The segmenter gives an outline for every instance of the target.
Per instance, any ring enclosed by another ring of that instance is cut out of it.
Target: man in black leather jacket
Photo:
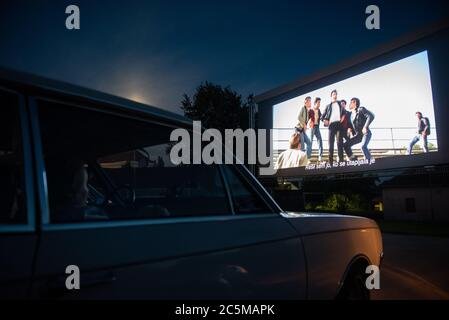
[[[374,119],[374,114],[365,108],[360,106],[360,100],[357,98],[352,98],[351,102],[349,107],[351,111],[351,119],[349,123],[348,134],[351,138],[344,143],[344,148],[346,153],[351,160],[355,160],[356,158],[353,154],[351,147],[356,144],[361,143],[361,149],[364,155],[365,159],[370,160],[371,156],[368,146],[372,136],[371,130],[368,128]]]
[[[413,150],[413,146],[419,141],[422,140],[422,144],[423,152],[425,153],[429,152],[428,145],[428,140],[427,138],[430,133],[430,123],[428,118],[423,116],[421,112],[417,111],[416,114],[418,120],[418,124],[417,133],[410,142],[408,147],[407,150],[407,155],[411,155]]]

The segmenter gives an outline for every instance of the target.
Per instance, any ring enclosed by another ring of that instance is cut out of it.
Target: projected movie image
[[[427,50],[414,55],[304,94],[273,106],[273,152],[275,169],[302,168],[306,171],[323,170],[335,168],[367,167],[393,157],[412,159],[429,155],[438,150],[433,101]]]

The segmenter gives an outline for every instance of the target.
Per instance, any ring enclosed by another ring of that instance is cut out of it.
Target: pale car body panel
[[[294,214],[290,213],[284,215],[298,231],[301,235],[305,252],[308,274],[308,299],[331,299],[335,297],[344,280],[345,275],[352,262],[359,257],[365,259],[369,265],[380,266],[383,250],[381,234],[376,223],[372,220],[360,217],[324,214]]]

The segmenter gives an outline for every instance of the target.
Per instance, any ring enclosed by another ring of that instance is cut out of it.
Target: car
[[[175,128],[191,128],[191,121],[185,117],[136,102],[92,90],[7,69],[0,69],[0,177],[0,295],[3,299],[18,298],[43,299],[362,299],[369,298],[369,291],[365,283],[367,266],[380,266],[383,253],[381,234],[376,223],[368,218],[326,214],[289,213],[282,210],[255,177],[242,165],[173,165],[169,160],[170,132]],[[79,287],[70,285],[71,269],[79,272]]]

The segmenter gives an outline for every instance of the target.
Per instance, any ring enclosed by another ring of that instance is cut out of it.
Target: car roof
[[[92,103],[105,105],[123,110],[146,115],[183,126],[192,126],[192,120],[182,115],[149,105],[131,100],[118,96],[65,82],[47,78],[33,74],[11,69],[0,67],[0,87],[2,86],[26,94],[32,94],[38,96],[53,97],[67,99],[81,103]]]

